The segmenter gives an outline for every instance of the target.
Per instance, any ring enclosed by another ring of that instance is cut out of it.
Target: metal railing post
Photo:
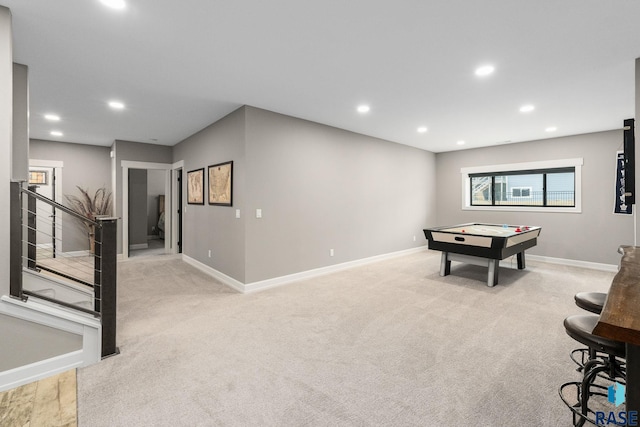
[[[94,251],[93,255],[94,263],[94,278],[93,282],[94,296],[94,311],[101,314],[102,308],[102,302],[101,304],[102,296],[102,242],[104,239],[101,226],[95,226],[94,239]]]
[[[36,229],[37,225],[36,220],[36,198],[27,194],[27,267],[31,269],[36,269],[37,246],[36,235]],[[29,190],[35,192],[36,186],[29,186]]]
[[[119,350],[116,345],[116,319],[117,297],[116,281],[117,277],[117,218],[97,218],[99,224],[96,228],[95,257],[96,266],[100,267],[96,269],[95,286],[95,311],[101,312],[102,330],[102,358],[119,354]]]
[[[10,185],[10,295],[17,298],[24,299],[22,292],[22,234],[23,230],[22,223],[22,217],[21,182],[11,182]]]

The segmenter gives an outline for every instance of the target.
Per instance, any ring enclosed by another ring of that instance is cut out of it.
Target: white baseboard
[[[250,283],[245,285],[245,293],[249,293],[268,289],[287,284],[328,274],[380,261],[427,250],[425,245],[420,247],[384,254],[374,256],[319,268],[270,279]]]
[[[245,285],[241,282],[223,273],[192,258],[182,253],[182,260],[207,274],[208,274],[217,280],[239,292],[245,293]]]
[[[265,280],[245,284],[184,254],[182,256],[183,260],[193,266],[210,275],[224,284],[242,293],[250,293],[268,289],[299,281],[332,273],[344,270],[351,268],[376,262],[426,250],[426,245],[421,247],[389,253],[319,268],[296,273]]]
[[[618,265],[613,265],[609,264],[599,263],[584,261],[567,259],[550,257],[528,254],[525,255],[527,260],[537,261],[554,264],[578,267],[595,270],[613,272],[617,272],[619,269]]]
[[[182,259],[189,264],[210,275],[224,284],[242,293],[250,293],[268,289],[299,281],[316,277],[376,262],[401,256],[428,250],[427,245],[415,248],[389,253],[328,266],[246,284],[235,279],[182,253]],[[614,265],[567,259],[548,257],[526,254],[528,260],[578,267],[603,271],[614,272],[618,272],[618,266]]]

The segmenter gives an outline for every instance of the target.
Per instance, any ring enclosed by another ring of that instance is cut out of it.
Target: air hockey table
[[[456,261],[488,267],[487,285],[491,287],[498,283],[499,261],[517,254],[517,263],[518,269],[525,269],[525,250],[537,245],[537,239],[541,231],[541,227],[535,226],[521,226],[475,223],[468,223],[459,225],[423,229],[428,242],[429,249],[441,251],[440,276],[448,276],[451,271],[451,261]]]

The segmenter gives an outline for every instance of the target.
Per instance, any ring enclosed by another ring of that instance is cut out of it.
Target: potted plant
[[[104,187],[98,189],[92,197],[87,189],[77,186],[80,196],[70,195],[65,195],[69,208],[78,214],[93,221],[102,216],[110,216],[112,208],[112,193]],[[95,227],[92,223],[78,219],[78,221],[87,232],[89,240],[90,253],[95,253]]]

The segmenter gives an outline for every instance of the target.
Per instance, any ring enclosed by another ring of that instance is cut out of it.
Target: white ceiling
[[[127,0],[126,10],[110,10],[96,0],[0,0],[0,4],[10,8],[13,16],[14,61],[29,66],[30,90],[30,137],[109,146],[115,139],[173,145],[245,104],[437,152],[622,128],[622,120],[634,116],[634,61],[640,54],[640,1],[636,0],[338,0],[180,0]],[[483,79],[474,75],[475,68],[487,63],[495,65],[496,73]],[[123,101],[127,109],[115,113],[105,105],[110,98]],[[43,114],[54,112],[63,118],[57,123],[46,122]],[[363,116],[355,111],[358,104],[368,103],[372,110]],[[528,102],[537,107],[526,115],[518,109]],[[49,135],[54,128],[65,133],[60,139]],[[418,126],[428,126],[428,133],[418,134]],[[548,126],[557,126],[557,132],[544,132]]]

